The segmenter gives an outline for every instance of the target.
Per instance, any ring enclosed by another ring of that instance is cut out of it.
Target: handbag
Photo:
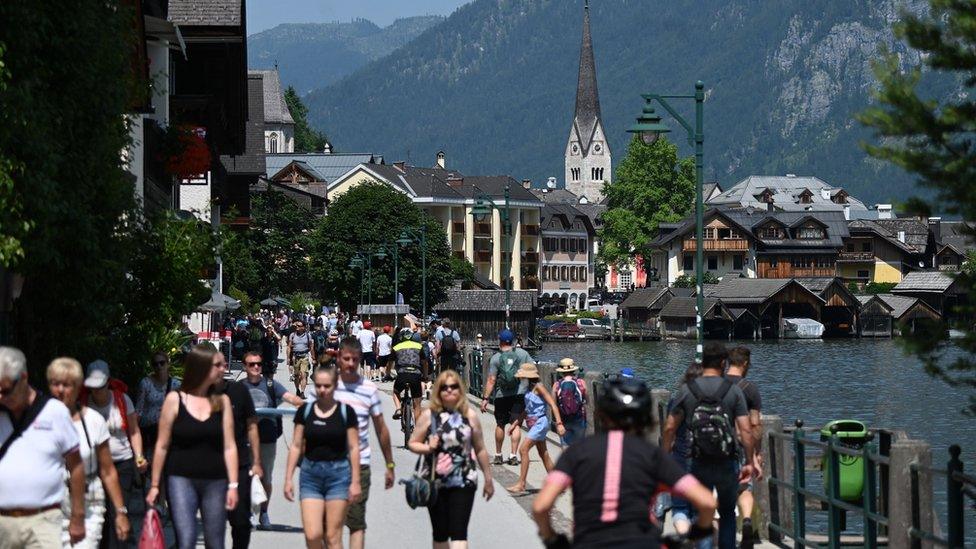
[[[399,483],[405,485],[405,495],[407,503],[413,510],[419,507],[430,507],[437,500],[438,482],[436,478],[436,461],[437,453],[436,451],[427,456],[419,455],[415,471],[410,479],[401,479]],[[431,412],[431,435],[436,432],[436,414]],[[428,471],[423,470],[426,465]]]
[[[143,522],[142,529],[138,545],[138,549],[164,549],[166,548],[162,525],[158,512],[154,507],[150,507],[146,512]]]

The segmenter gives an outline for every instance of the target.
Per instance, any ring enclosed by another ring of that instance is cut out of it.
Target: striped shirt
[[[382,415],[382,407],[379,395],[379,389],[376,384],[360,376],[356,383],[347,384],[339,377],[335,396],[336,400],[353,408],[357,414],[359,430],[360,454],[360,465],[369,465],[371,457],[369,435],[369,424],[372,417]]]

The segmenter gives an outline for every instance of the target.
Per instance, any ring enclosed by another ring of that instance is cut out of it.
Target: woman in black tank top
[[[199,510],[202,520],[205,544],[208,549],[223,549],[227,511],[235,508],[238,500],[238,456],[233,430],[232,408],[228,396],[214,394],[214,386],[223,375],[227,365],[224,356],[208,344],[195,346],[185,359],[185,373],[181,391],[169,393],[163,403],[155,451],[153,455],[151,488],[146,498],[147,504],[154,505],[159,495],[159,485],[165,466],[169,506],[179,549],[196,547],[196,517]]]

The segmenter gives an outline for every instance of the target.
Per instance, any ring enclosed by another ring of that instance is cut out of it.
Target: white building
[[[287,105],[277,68],[272,70],[251,70],[248,74],[259,74],[263,77],[264,87],[264,130],[265,152],[269,154],[284,153],[293,153],[295,149],[295,123]]]

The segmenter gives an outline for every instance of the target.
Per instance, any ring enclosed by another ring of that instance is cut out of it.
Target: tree
[[[675,278],[673,285],[674,288],[696,288],[696,279],[694,276],[687,274],[683,274]],[[705,271],[703,274],[703,284],[717,284],[720,282],[717,276],[713,273],[709,271]]]
[[[288,86],[285,93],[285,100],[288,108],[295,122],[295,151],[300,153],[315,152],[321,152],[325,146],[329,142],[326,135],[312,128],[307,121],[307,116],[308,110],[295,90],[292,86]]]
[[[689,158],[679,160],[676,146],[662,137],[650,144],[645,144],[638,136],[631,140],[626,155],[615,172],[616,178],[612,184],[605,184],[604,193],[607,198],[608,209],[603,214],[603,226],[598,233],[602,243],[598,258],[606,265],[619,265],[631,263],[638,257],[645,257],[651,254],[650,242],[657,236],[659,223],[678,221],[690,212],[695,196],[694,160]],[[650,268],[650,262],[644,262],[646,270]]]
[[[859,115],[860,121],[875,130],[879,143],[864,146],[870,155],[898,166],[917,177],[919,183],[931,192],[930,198],[913,198],[908,204],[914,211],[927,214],[935,209],[968,220],[976,220],[976,142],[972,139],[976,126],[976,96],[971,92],[976,83],[976,11],[971,0],[930,0],[930,13],[918,16],[907,14],[895,26],[895,35],[921,53],[922,64],[902,70],[896,55],[886,51],[874,67],[880,85],[875,94],[876,104]],[[910,350],[922,358],[928,373],[952,385],[976,390],[976,336],[972,322],[976,304],[971,300],[953,312],[966,337],[952,341],[963,353],[951,359],[946,355],[953,346],[944,338],[945,326],[923,331],[907,341]],[[955,81],[971,91],[948,94],[941,99],[924,98],[917,88],[924,74],[925,79]],[[964,269],[957,278],[969,296],[976,296],[976,276]],[[976,415],[976,394],[970,396],[969,412]],[[976,238],[970,226],[969,235]]]
[[[335,301],[346,308],[352,308],[366,292],[365,284],[371,282],[373,303],[393,303],[394,258],[391,253],[382,259],[372,257],[371,268],[350,268],[350,261],[357,252],[376,253],[383,242],[394,245],[403,229],[426,227],[427,309],[444,300],[454,277],[450,250],[442,224],[425,213],[406,196],[384,185],[369,183],[354,187],[331,202],[328,216],[323,218],[310,237],[309,252],[312,263],[311,273],[313,284],[327,301]],[[422,305],[422,248],[416,243],[399,247],[399,290],[413,308],[420,310]]]

